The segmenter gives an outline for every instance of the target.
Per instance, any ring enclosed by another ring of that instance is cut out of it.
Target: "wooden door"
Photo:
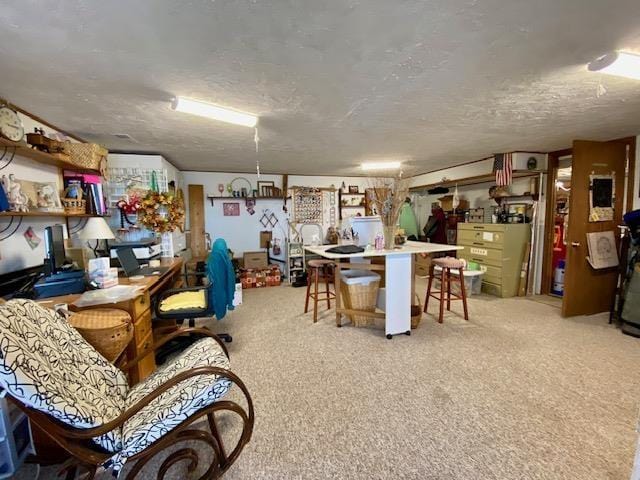
[[[587,232],[613,231],[617,241],[618,233],[618,226],[622,220],[627,143],[620,141],[604,142],[582,141],[573,141],[573,148],[571,188],[567,237],[567,253],[564,283],[564,296],[562,310],[563,316],[586,315],[609,311],[614,298],[617,279],[617,268],[597,270],[593,269],[586,259],[588,255]],[[590,201],[589,196],[590,174],[610,174],[615,172],[615,205],[613,221],[595,222],[588,222]]]
[[[203,185],[188,184],[189,204],[189,224],[191,236],[190,246],[192,250],[192,254],[194,258],[204,257],[207,253],[206,248],[205,225],[205,205]]]

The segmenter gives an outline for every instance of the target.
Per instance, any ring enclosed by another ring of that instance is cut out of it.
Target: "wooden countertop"
[[[166,271],[159,275],[154,275],[146,276],[142,279],[138,281],[132,281],[126,277],[119,277],[119,285],[134,285],[142,287],[141,293],[148,291],[151,296],[161,290],[166,288],[167,284],[182,267],[184,263],[183,258],[161,258],[161,267],[169,267]],[[35,301],[45,306],[50,307],[61,302],[71,305],[83,294],[71,294],[67,295],[46,298]]]

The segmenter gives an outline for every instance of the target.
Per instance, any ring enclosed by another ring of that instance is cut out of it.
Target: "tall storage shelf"
[[[297,278],[303,274],[306,268],[305,251],[302,243],[296,242],[291,242],[287,244],[287,256],[286,273],[289,283],[293,283]]]
[[[28,455],[33,453],[31,432],[29,422],[27,416],[14,405],[9,403],[3,396],[0,400],[0,479],[12,478],[22,464]]]
[[[527,245],[530,240],[530,224],[458,223],[458,233],[457,244],[465,249],[458,251],[458,257],[480,264],[480,268],[484,271],[482,289],[486,293],[502,297],[509,297],[516,296],[519,290],[522,266]]]

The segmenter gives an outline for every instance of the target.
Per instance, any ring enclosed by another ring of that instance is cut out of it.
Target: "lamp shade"
[[[97,217],[90,217],[88,220],[84,228],[79,233],[79,238],[83,240],[115,239],[115,237],[111,229],[103,218]]]

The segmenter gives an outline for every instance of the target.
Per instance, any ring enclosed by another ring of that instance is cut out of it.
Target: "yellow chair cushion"
[[[205,296],[206,290],[203,289],[198,291],[191,291],[178,293],[165,298],[160,305],[160,311],[165,312],[184,309],[202,309],[206,308],[206,298]]]

